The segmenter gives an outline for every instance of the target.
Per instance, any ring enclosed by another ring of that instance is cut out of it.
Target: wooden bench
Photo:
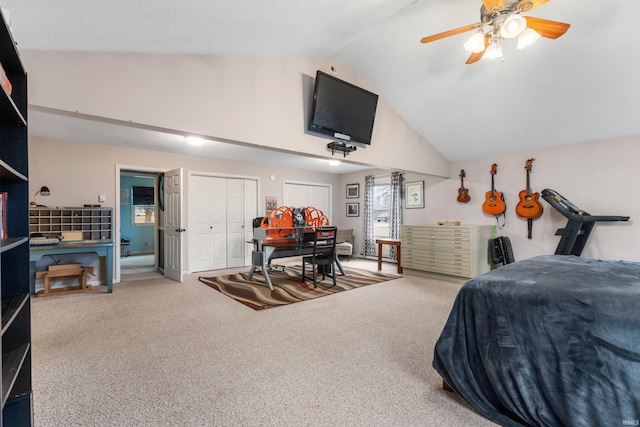
[[[87,285],[86,280],[87,274],[93,274],[93,267],[84,267],[80,264],[64,264],[60,265],[50,265],[46,271],[40,271],[36,272],[36,278],[43,278],[44,290],[38,293],[37,296],[47,296],[67,294],[81,292],[86,292],[91,290],[91,285]],[[78,286],[74,286],[61,288],[51,289],[51,279],[78,279],[80,283]]]

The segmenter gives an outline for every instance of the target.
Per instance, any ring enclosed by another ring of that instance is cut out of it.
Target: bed
[[[549,255],[536,257],[506,265],[468,281],[459,291],[448,319],[435,346],[433,365],[445,383],[488,418],[504,426],[610,426],[637,425],[640,418],[640,263],[624,261],[605,261],[566,255]]]

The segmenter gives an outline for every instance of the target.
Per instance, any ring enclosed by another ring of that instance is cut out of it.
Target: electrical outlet
[[[101,202],[105,202],[106,200],[106,195],[100,194],[98,197],[98,201]]]

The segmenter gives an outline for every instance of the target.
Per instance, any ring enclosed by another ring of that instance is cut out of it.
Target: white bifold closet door
[[[257,184],[255,180],[201,176],[191,176],[190,205],[190,239],[189,252],[190,268],[192,272],[245,266],[251,263],[251,249],[246,241],[252,239],[252,219],[257,216]]]
[[[331,185],[285,182],[284,189],[283,206],[296,207],[313,207],[320,210],[331,220]]]

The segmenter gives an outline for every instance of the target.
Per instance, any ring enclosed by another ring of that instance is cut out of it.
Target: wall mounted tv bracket
[[[356,151],[357,148],[354,146],[349,144],[351,138],[349,135],[338,133],[334,133],[334,137],[338,139],[328,144],[327,143],[327,148],[331,150],[333,156],[337,150],[338,151],[342,152],[344,157],[351,152]]]
[[[357,148],[354,146],[348,145],[340,141],[334,141],[328,144],[327,143],[327,148],[331,150],[332,154],[333,155],[334,155],[336,151],[342,152],[344,157],[351,152],[355,151]]]
[[[579,208],[554,190],[548,189],[544,189],[541,193],[542,197],[552,206],[568,219],[566,227],[556,231],[555,235],[560,235],[561,239],[555,252],[558,255],[573,255],[580,256],[586,244],[588,238],[594,226],[597,221],[628,221],[630,216],[599,216],[591,215],[585,211]]]

